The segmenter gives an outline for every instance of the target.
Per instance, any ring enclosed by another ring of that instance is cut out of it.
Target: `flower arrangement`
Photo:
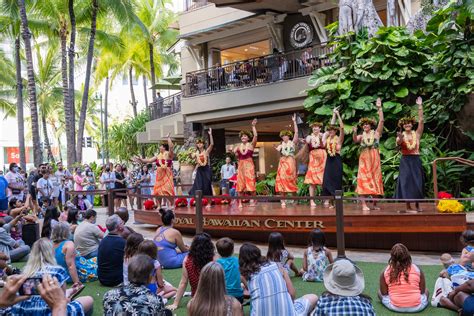
[[[458,201],[456,200],[451,200],[445,199],[447,200],[442,200],[438,202],[437,208],[439,212],[444,213],[458,213],[463,211],[465,206]]]
[[[147,200],[143,203],[145,210],[152,210],[156,208],[156,206],[154,202],[155,201],[148,199],[150,200]]]
[[[188,202],[186,198],[179,198],[175,200],[175,207],[186,207],[188,206]]]
[[[211,202],[212,205],[221,205],[222,203],[222,199],[218,198],[213,198]]]
[[[226,205],[231,203],[231,199],[225,198],[224,197],[221,201],[221,202],[222,205]],[[223,196],[231,196],[228,194],[223,194]]]
[[[191,206],[195,206],[196,204],[195,198],[191,198],[189,205]],[[202,201],[202,205],[206,205],[208,204],[208,200],[205,198],[203,198]]]
[[[438,198],[441,199],[449,199],[453,198],[453,195],[449,193],[444,191],[440,191],[438,194]]]

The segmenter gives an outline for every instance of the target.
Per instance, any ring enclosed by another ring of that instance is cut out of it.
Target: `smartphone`
[[[38,284],[42,282],[42,278],[28,278],[24,282],[19,289],[19,295],[24,295],[28,296],[33,295],[39,295],[38,288]]]

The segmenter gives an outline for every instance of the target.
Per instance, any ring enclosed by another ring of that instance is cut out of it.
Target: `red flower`
[[[217,198],[213,198],[211,203],[214,205],[218,205],[222,204],[222,199]]]
[[[438,193],[438,198],[441,199],[448,199],[453,198],[453,195],[447,192],[443,191],[442,191]]]
[[[190,201],[190,206],[195,206],[196,203],[195,198],[192,198]],[[207,205],[208,201],[206,198],[203,198],[202,201],[202,205]]]
[[[153,200],[146,200],[143,205],[144,205],[145,210],[153,210],[155,207],[155,202],[154,204]]]
[[[178,198],[177,200],[176,198],[175,205],[177,207],[185,207],[189,204],[188,203],[186,198]]]
[[[229,204],[231,203],[231,199],[225,198],[224,197],[221,201],[221,204]],[[223,196],[231,196],[228,194],[223,194]]]

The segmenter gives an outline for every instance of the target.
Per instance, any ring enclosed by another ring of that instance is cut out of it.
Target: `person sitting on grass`
[[[54,255],[51,241],[46,238],[42,238],[34,243],[28,260],[21,274],[27,278],[33,278],[44,279],[48,275],[57,280],[62,290],[66,297],[70,298],[72,294],[76,294],[79,292],[66,290],[66,281],[68,278],[68,274],[64,268],[57,265]],[[31,295],[26,299],[12,306],[5,311],[5,315],[49,315],[51,312],[47,302],[39,295]],[[76,298],[67,304],[67,315],[92,315],[93,302],[93,298],[89,296],[84,296]]]
[[[244,243],[240,249],[239,256],[240,272],[247,282],[250,295],[251,316],[264,316],[283,315],[287,316],[308,315],[314,308],[318,299],[317,295],[309,294],[295,300],[296,291],[292,283],[286,270],[274,262],[269,261],[261,255],[260,249],[251,243]]]
[[[226,294],[226,286],[225,282],[224,271],[219,263],[215,262],[208,262],[201,271],[201,275],[199,280],[198,287],[194,296],[189,302],[187,306],[188,311],[188,315],[198,316],[201,315],[222,315],[243,316],[243,313],[241,305],[235,297]]]
[[[226,290],[227,294],[234,297],[241,303],[243,303],[243,290],[241,286],[241,275],[240,275],[238,258],[233,256],[234,250],[234,243],[232,239],[225,237],[220,239],[216,243],[217,251],[220,257],[217,261],[222,267],[224,271],[225,276],[225,280]]]
[[[124,225],[128,222],[129,218],[129,214],[127,208],[125,207],[119,207],[115,213],[116,214],[121,218],[124,224]],[[127,239],[130,234],[135,233],[135,231],[130,227],[129,226],[124,226],[124,230],[123,230],[121,234],[122,238]]]
[[[68,271],[68,276],[67,283],[73,282],[73,287],[81,288],[83,287],[82,283],[91,282],[97,280],[97,258],[86,259],[78,255],[73,242],[70,239],[70,229],[68,223],[60,223],[54,227],[51,235],[51,239],[53,243],[53,247],[55,254],[55,258],[58,264]]]
[[[118,287],[110,290],[104,294],[103,305],[104,315],[108,316],[117,315],[145,315],[168,316],[172,315],[171,311],[165,309],[163,299],[159,296],[151,292],[147,286],[151,281],[154,268],[153,263],[147,255],[139,254],[130,259],[128,267],[128,274],[129,282]]]
[[[137,254],[145,254],[149,256],[153,261],[155,269],[152,274],[153,277],[151,282],[149,283],[148,287],[152,292],[157,294],[167,299],[173,297],[176,293],[176,289],[168,282],[163,278],[162,269],[159,261],[156,260],[157,254],[157,247],[153,241],[149,240],[144,240],[139,244]]]
[[[118,215],[115,214],[107,218],[106,223],[106,227],[109,233],[100,243],[98,250],[97,260],[98,262],[98,278],[101,284],[105,286],[116,286],[123,282],[123,266],[124,252],[126,241],[120,235],[124,227],[123,222]]]
[[[75,230],[74,235],[74,242],[77,251],[79,251],[80,255],[88,259],[98,256],[98,248],[101,240],[104,236],[104,234],[99,228],[96,224],[97,212],[93,210],[88,210],[85,214],[85,219],[79,224]]]
[[[215,250],[210,235],[206,233],[201,233],[194,236],[189,252],[183,262],[181,279],[174,302],[167,307],[171,310],[174,310],[179,307],[179,304],[183,296],[188,283],[189,281],[191,288],[191,296],[193,296],[196,292],[199,280],[200,273],[203,267],[208,263],[214,260],[214,256]]]
[[[418,266],[412,263],[411,255],[405,245],[398,243],[392,247],[389,264],[380,276],[380,286],[379,297],[383,305],[390,310],[397,312],[408,313],[414,313],[419,312],[426,308],[428,304],[428,290],[426,289],[425,276]]]
[[[131,233],[126,240],[125,251],[124,249],[123,270],[123,280],[124,284],[128,284],[128,267],[130,259],[137,253],[140,243],[145,240],[144,239],[143,235],[142,235],[138,233]]]
[[[319,229],[315,229],[309,233],[309,246],[304,253],[303,262],[303,266],[302,271],[303,281],[314,282],[319,282],[323,281],[323,275],[325,270],[328,265],[334,262],[331,251],[325,247],[326,243],[324,232]]]
[[[474,280],[470,280],[457,287],[452,291],[448,294],[448,299],[452,302],[458,307],[457,310],[460,316],[470,316],[474,315]]]
[[[21,213],[8,223],[5,223],[4,219],[0,218],[0,251],[6,254],[9,258],[11,262],[15,262],[19,261],[25,257],[30,253],[30,247],[25,244],[23,240],[16,240],[11,237],[11,227],[15,226],[21,219],[24,215],[24,213]]]
[[[41,237],[50,238],[52,230],[59,222],[60,213],[57,207],[53,206],[49,206],[46,210],[44,218],[43,225],[41,232]]]
[[[301,276],[300,272],[294,263],[294,257],[285,247],[284,238],[282,234],[278,232],[274,232],[269,235],[268,242],[268,250],[266,258],[270,261],[275,262],[285,269],[286,269],[289,275],[291,269],[295,274],[295,276]]]

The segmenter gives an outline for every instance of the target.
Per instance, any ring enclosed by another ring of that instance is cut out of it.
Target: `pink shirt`
[[[421,301],[421,292],[420,287],[421,273],[419,268],[414,264],[412,264],[408,271],[408,282],[407,282],[403,273],[400,275],[399,282],[390,283],[390,273],[391,267],[389,266],[385,269],[384,274],[385,281],[388,286],[388,292],[390,300],[393,306],[400,307],[414,307],[419,305]]]
[[[83,186],[79,184],[83,183],[84,179],[84,177],[82,177],[76,174],[74,177],[74,190],[77,191],[83,191]]]

